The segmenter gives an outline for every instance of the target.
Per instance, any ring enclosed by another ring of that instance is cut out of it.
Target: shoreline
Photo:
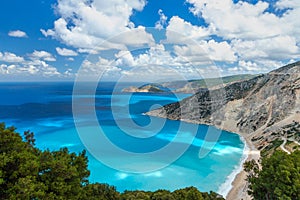
[[[247,142],[245,140],[242,136],[238,134],[239,135],[241,140],[244,144],[243,152],[242,156],[238,165],[236,165],[232,172],[227,176],[226,180],[219,188],[217,192],[219,194],[226,198],[230,192],[233,188],[233,183],[235,180],[238,174],[240,174],[243,170],[243,165],[246,161],[248,157],[248,153],[250,149]],[[235,132],[234,134],[236,134]]]
[[[231,187],[225,198],[225,199],[232,200],[242,200],[240,199],[247,200],[251,200],[252,198],[248,195],[247,191],[248,187],[248,182],[246,181],[247,175],[247,173],[241,167],[241,171],[238,173],[236,175],[231,183]],[[243,134],[239,133],[235,133],[241,136],[247,145],[249,149],[245,152],[246,158],[243,162],[242,165],[247,161],[249,161],[253,159],[258,162],[260,158],[260,150],[259,152],[251,141],[248,135]]]
[[[230,123],[226,123],[221,125],[217,125],[210,123],[205,123],[194,120],[183,119],[179,119],[179,121],[195,124],[213,126],[221,130],[227,131],[240,136],[241,140],[243,141],[245,145],[243,155],[243,157],[240,163],[237,167],[237,169],[234,169],[232,173],[228,176],[229,178],[220,186],[218,190],[224,185],[224,194],[220,194],[227,200],[251,200],[252,198],[248,195],[247,191],[248,187],[248,182],[246,181],[247,173],[243,169],[243,164],[247,161],[249,161],[253,159],[257,161],[260,159],[260,152],[253,144],[250,139],[250,135],[241,133]],[[162,116],[153,114],[148,112],[144,114],[155,117],[166,118]],[[230,187],[225,189],[225,186]],[[173,120],[175,119],[170,119]]]
[[[224,189],[228,193],[224,193],[223,197],[227,200],[251,200],[252,198],[248,195],[247,191],[248,187],[248,182],[246,181],[247,175],[247,174],[243,169],[243,164],[247,161],[249,161],[253,159],[258,162],[260,158],[260,152],[254,145],[251,141],[250,139],[250,135],[249,134],[241,133],[237,130],[235,126],[232,126],[232,123],[224,123],[220,125],[218,125],[210,123],[205,123],[193,120],[184,119],[180,119],[179,121],[188,122],[186,123],[201,124],[211,126],[213,126],[221,130],[227,131],[240,136],[240,137],[247,147],[248,149],[243,154],[245,157],[241,162],[239,166],[238,166],[240,170],[239,171],[234,169],[233,171],[228,177],[234,173],[235,175],[229,180],[226,180],[220,187],[225,183],[228,188]],[[229,183],[230,180],[230,184]]]
[[[227,187],[228,192],[223,196],[226,200],[252,200],[252,197],[248,195],[247,191],[248,189],[248,182],[246,181],[247,175],[247,174],[243,169],[243,164],[247,161],[253,160],[253,159],[257,162],[259,161],[260,157],[260,152],[255,146],[252,142],[250,138],[250,134],[240,133],[237,129],[232,127],[234,127],[231,123],[227,123],[220,125],[209,124],[207,123],[192,122],[188,120],[187,121],[183,120],[183,121],[191,123],[203,124],[211,126],[215,126],[217,128],[221,130],[227,131],[240,136],[241,139],[247,147],[246,151],[242,153],[245,157],[241,162],[239,166],[240,171],[237,171],[231,180],[232,180],[229,185],[229,180],[224,183],[225,184],[226,182],[229,187],[228,189]],[[229,175],[230,176],[233,172],[234,174],[235,170]]]
[[[244,200],[248,200],[253,199],[247,194],[248,182],[246,181],[247,175],[247,173],[241,167],[241,171],[238,173],[236,175],[231,183],[231,187],[225,198],[229,200],[239,200],[243,199]],[[253,159],[257,161],[260,159],[260,153],[252,143],[249,139],[248,137],[243,134],[239,134],[244,140],[248,147],[248,150],[245,152],[246,158],[242,163],[242,165],[247,161],[249,161]]]

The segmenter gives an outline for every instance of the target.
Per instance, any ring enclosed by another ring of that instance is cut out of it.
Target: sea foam
[[[226,197],[232,188],[233,187],[232,184],[237,175],[243,170],[243,165],[245,161],[246,161],[248,156],[249,148],[245,140],[241,135],[240,138],[240,139],[244,144],[243,154],[240,160],[240,162],[238,166],[237,164],[231,174],[228,175],[225,181],[219,188],[217,192],[217,193],[221,194],[225,199]]]

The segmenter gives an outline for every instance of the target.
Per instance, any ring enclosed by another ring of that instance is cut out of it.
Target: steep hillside
[[[258,149],[268,151],[278,147],[284,142],[288,141],[300,141],[299,129],[300,117],[300,61],[283,67],[263,75],[260,75],[249,80],[233,83],[221,88],[215,89],[204,89],[198,92],[194,95],[179,102],[167,105],[159,109],[146,113],[153,116],[164,117],[174,120],[181,120],[194,123],[215,125],[219,128],[246,135],[254,144]]]
[[[151,83],[138,87],[133,86],[125,88],[121,91],[126,92],[150,92],[154,93],[165,92],[170,92],[170,89],[172,92],[179,93],[193,93],[193,94],[204,88],[208,88],[207,87],[208,82],[211,87],[219,87],[232,83],[245,80],[248,80],[252,78],[257,76],[258,75],[243,74],[241,75],[235,75],[218,78],[201,79],[197,80],[177,81],[164,82],[160,83]]]

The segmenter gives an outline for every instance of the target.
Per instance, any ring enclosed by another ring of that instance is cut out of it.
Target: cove
[[[192,140],[187,149],[175,162],[170,163],[167,167],[148,173],[137,174],[120,171],[105,165],[88,152],[89,168],[91,172],[90,181],[105,183],[116,186],[118,191],[131,190],[151,190],[164,189],[173,190],[193,185],[202,191],[219,191],[220,187],[232,176],[232,172],[238,168],[243,158],[243,151],[245,146],[239,135],[224,131],[205,125],[186,124],[185,122],[167,120],[156,118],[157,122],[164,121],[164,126],[153,135],[153,131],[145,128],[151,121],[151,117],[142,115],[155,105],[163,105],[174,102],[186,97],[188,95],[177,95],[166,93],[157,94],[145,93],[122,93],[120,88],[113,93],[115,83],[106,83],[98,87],[95,96],[95,108],[98,122],[109,140],[119,147],[129,152],[144,153],[158,150],[172,142],[180,146]],[[29,129],[35,133],[36,143],[37,148],[55,150],[66,147],[73,152],[79,152],[86,148],[80,139],[75,126],[72,111],[72,83],[0,83],[1,98],[0,103],[1,112],[0,119],[8,125],[13,125],[17,127],[19,132]],[[120,167],[129,168],[133,166],[145,167],[149,164],[149,160],[141,160],[134,162],[126,158],[116,158],[109,150],[102,147],[108,159],[118,159]],[[199,151],[203,146],[206,134],[216,134],[221,131],[220,136],[206,156],[202,158],[199,157]],[[139,126],[135,127],[126,126],[126,130],[133,133],[144,136],[144,138],[135,138],[124,132],[122,127],[117,126],[116,119],[120,122],[132,121]],[[89,135],[95,128],[85,116],[80,125]],[[86,100],[91,97],[87,95],[75,96],[82,101],[82,110],[87,105]],[[183,122],[187,128],[178,132],[179,128]],[[111,111],[114,106],[115,114]],[[129,108],[129,115],[125,110]],[[190,130],[197,130],[194,134]],[[174,140],[176,134],[180,135]],[[95,139],[91,136],[90,140]]]

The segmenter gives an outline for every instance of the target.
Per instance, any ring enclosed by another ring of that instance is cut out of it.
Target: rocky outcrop
[[[175,120],[181,120],[194,123],[214,125],[222,129],[244,134],[248,135],[257,148],[264,149],[273,141],[282,137],[273,133],[280,130],[285,126],[291,124],[300,122],[300,61],[248,80],[234,83],[218,89],[211,88],[201,90],[192,96],[176,103],[166,105],[159,109],[148,112],[148,115],[163,117]],[[299,137],[294,138],[299,141]]]

